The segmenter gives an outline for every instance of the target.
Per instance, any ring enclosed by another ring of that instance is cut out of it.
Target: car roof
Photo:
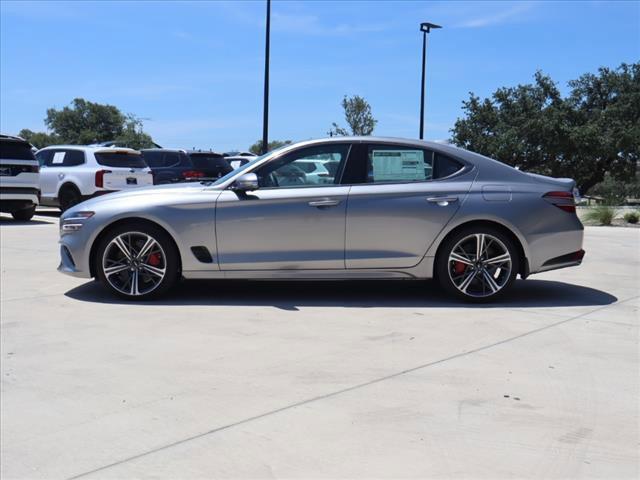
[[[186,153],[186,150],[182,149],[161,148],[145,148],[147,149],[142,149],[139,151],[143,153],[146,152],[161,152],[180,153]]]
[[[140,154],[140,151],[134,149],[123,147],[111,147],[97,146],[75,145],[51,145],[46,147],[38,151],[41,151],[51,149],[65,149],[87,151],[95,153],[111,153],[116,152],[125,153]]]
[[[305,146],[312,146],[317,144],[338,143],[371,143],[371,142],[402,146],[414,146],[418,148],[424,148],[468,162],[482,166],[512,169],[514,168],[503,163],[485,156],[464,149],[448,143],[429,141],[424,140],[393,137],[361,136],[336,136],[327,138],[314,139],[292,144],[282,148],[279,152],[285,152]]]
[[[4,134],[0,134],[0,140],[13,142],[20,143],[24,143],[28,145],[30,145],[31,144],[21,137]]]
[[[212,150],[191,149],[189,149],[185,151],[187,152],[185,153],[192,154],[211,154],[223,156],[223,154]]]

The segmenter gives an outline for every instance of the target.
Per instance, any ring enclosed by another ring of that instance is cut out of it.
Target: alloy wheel
[[[125,232],[114,237],[107,245],[104,251],[102,262],[103,273],[110,285],[120,293],[130,296],[138,296],[145,295],[155,290],[162,282],[166,275],[167,267],[165,252],[158,241],[148,234],[140,232]]]
[[[451,281],[458,290],[465,295],[477,298],[488,297],[495,295],[506,285],[510,278],[512,267],[512,260],[509,251],[503,242],[491,235],[483,233],[476,233],[463,238],[452,248],[448,261],[448,270]]]

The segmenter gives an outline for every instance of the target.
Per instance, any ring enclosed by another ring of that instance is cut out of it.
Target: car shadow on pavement
[[[59,218],[61,215],[61,211],[58,209],[47,209],[45,210],[39,209],[36,210],[36,215],[39,216],[43,216],[55,218]]]
[[[0,225],[4,227],[19,226],[28,226],[45,225],[49,225],[55,223],[54,221],[45,221],[33,219],[26,221],[21,221],[15,220],[11,217],[0,216]]]
[[[115,304],[148,305],[164,305],[257,306],[269,306],[295,311],[300,307],[313,306],[362,308],[451,307],[474,308],[521,308],[587,306],[608,305],[618,300],[615,296],[597,289],[555,281],[541,280],[518,280],[511,291],[496,303],[474,304],[452,299],[446,295],[434,281],[359,281],[323,282],[307,281],[303,282],[275,281],[269,282],[233,280],[219,281],[184,281],[166,296],[159,299],[142,302],[131,302],[115,297],[97,282],[89,282],[68,291],[65,296],[80,301]]]

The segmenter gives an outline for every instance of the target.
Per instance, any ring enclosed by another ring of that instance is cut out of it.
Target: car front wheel
[[[177,249],[168,235],[161,229],[152,225],[131,225],[118,226],[112,230],[101,240],[95,260],[95,270],[100,281],[117,296],[132,300],[141,300],[157,297],[165,293],[175,284],[179,273],[179,263]]]
[[[462,299],[475,302],[483,302],[492,301],[503,295],[514,283],[519,267],[519,261],[518,252],[512,240],[502,232],[496,229],[488,227],[475,227],[461,230],[446,240],[440,251],[436,260],[437,277],[444,289],[448,292]]]

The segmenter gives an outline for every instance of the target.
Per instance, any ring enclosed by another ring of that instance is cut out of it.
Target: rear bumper
[[[0,207],[2,211],[11,212],[31,207],[39,204],[40,196],[40,192],[37,188],[25,187],[8,187],[2,186],[0,189]]]
[[[578,251],[556,257],[546,261],[538,270],[537,273],[553,270],[575,266],[579,266],[581,264],[586,252],[582,249],[578,250]]]

